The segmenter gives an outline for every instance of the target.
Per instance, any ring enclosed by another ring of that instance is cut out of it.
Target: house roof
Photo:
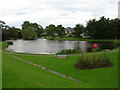
[[[67,27],[69,28],[65,28],[65,31],[73,31],[74,29],[75,28],[71,28]]]

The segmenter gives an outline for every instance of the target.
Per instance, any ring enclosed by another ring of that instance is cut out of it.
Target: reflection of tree
[[[88,44],[86,41],[77,41],[76,44],[75,42],[73,47],[77,49],[79,49],[84,52],[88,52],[87,51],[88,46],[87,48]]]

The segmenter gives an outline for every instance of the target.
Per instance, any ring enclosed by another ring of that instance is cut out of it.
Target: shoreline
[[[66,38],[62,37],[64,38],[45,38],[48,40],[55,40],[68,41],[91,41],[95,42],[100,41],[109,42],[113,42],[119,40],[119,39],[114,40],[116,39],[89,39],[77,38]]]
[[[5,49],[10,45],[8,44],[7,43],[6,48],[2,49],[2,52],[5,52],[13,54],[25,55],[29,55],[40,56],[56,56],[56,54],[40,54],[28,53],[16,52],[8,50]],[[78,56],[82,54],[90,54],[103,53],[108,53],[116,51],[119,51],[120,49],[120,48],[113,48],[115,49],[102,51],[93,52],[79,53],[70,54],[66,54],[66,55],[71,56]],[[4,41],[4,43],[5,43],[5,42]]]

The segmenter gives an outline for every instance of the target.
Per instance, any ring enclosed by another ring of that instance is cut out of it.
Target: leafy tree
[[[22,25],[20,26],[22,26],[22,30],[23,30],[31,26],[31,25],[29,21],[24,21]]]
[[[22,39],[22,30],[19,30],[18,33],[18,38],[21,39]]]
[[[29,21],[25,21],[21,26],[22,26],[22,30],[23,30],[29,27],[33,27],[36,28],[36,32],[38,37],[40,37],[43,32],[43,27],[42,26],[37,24],[38,23],[30,23]]]
[[[28,40],[33,40],[37,38],[36,28],[33,27],[29,27],[23,30],[22,31],[22,35],[23,39]]]
[[[2,32],[3,24],[4,24],[0,19],[0,41],[2,41]]]
[[[38,28],[36,32],[37,32],[38,37],[40,37],[43,33],[43,27],[40,25],[38,25]]]
[[[65,29],[62,25],[58,25],[56,28],[55,32],[56,32],[58,36],[60,36],[64,34],[65,33]]]
[[[80,37],[80,36],[83,32],[84,30],[84,26],[81,24],[77,24],[75,28],[74,26],[74,32],[75,36]]]
[[[111,20],[113,25],[112,24],[113,28],[112,26],[113,34],[115,39],[120,39],[120,19],[116,18],[116,19]]]
[[[18,28],[12,27],[8,27],[10,26],[6,25],[6,23],[0,20],[0,32],[2,33],[1,37],[2,35],[2,39],[3,41],[9,39],[18,39],[19,35],[19,32],[22,31]]]
[[[8,37],[8,31],[7,31],[9,28],[8,24],[7,26],[5,22],[0,20],[0,42],[2,40],[3,41],[7,39]]]
[[[120,25],[120,20],[118,19],[114,19],[110,20],[109,18],[105,18],[104,15],[102,18],[101,16],[99,20],[93,19],[88,21],[87,24],[85,31],[85,33],[89,36],[94,39],[110,39],[119,38],[120,28],[118,28]]]
[[[55,25],[51,24],[48,26],[46,26],[45,30],[48,35],[52,37],[56,36],[55,35],[55,31],[56,29]]]
[[[90,20],[87,22],[87,26],[85,30],[86,35],[90,36],[92,39],[94,37],[96,24],[96,19],[92,19],[94,20]]]
[[[5,25],[5,22],[0,20],[0,30],[4,29]]]
[[[19,34],[20,30],[19,28],[11,27],[8,29],[8,37],[11,39],[18,39],[19,38]]]

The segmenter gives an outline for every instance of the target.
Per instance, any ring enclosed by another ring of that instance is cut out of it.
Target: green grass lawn
[[[3,67],[3,72],[2,70],[3,76],[3,88],[117,88],[118,86],[118,52],[113,52],[115,53],[110,53],[108,54],[111,60],[114,64],[113,67],[106,68],[102,68],[89,70],[81,70],[74,67],[74,66],[76,63],[79,56],[71,56],[68,58],[57,58],[49,56],[32,56],[18,55],[12,54],[16,56],[43,66],[58,72],[77,79],[82,81],[83,82],[78,82],[62,77],[51,73],[43,70],[37,67],[35,67],[31,65],[19,60],[12,57],[4,53],[3,54],[1,52],[0,54],[2,54],[2,59],[3,63],[2,65]],[[5,42],[3,45],[3,48],[7,47],[7,45]]]
[[[0,51],[0,90],[2,87],[2,53]],[[0,42],[0,50],[2,50],[2,42]]]
[[[0,51],[2,48],[2,42],[0,42]]]
[[[45,71],[39,68],[26,63],[22,61],[16,59],[8,55],[4,54],[3,55],[3,73],[2,71],[3,75],[3,88],[79,88],[83,87],[84,88],[88,86],[82,83],[71,80],[57,75],[51,73],[47,71]]]
[[[2,53],[0,51],[0,90],[2,87]]]
[[[4,42],[1,42],[0,40],[0,50],[5,49],[7,46],[8,48],[8,43]]]
[[[26,60],[36,63],[53,70],[61,73],[72,77],[82,81],[83,86],[84,85],[87,85],[87,87],[96,88],[117,88],[118,86],[118,52],[114,52],[116,53],[108,53],[109,57],[114,64],[113,67],[103,68],[88,70],[81,70],[74,67],[75,63],[76,64],[78,57],[79,56],[71,56],[68,58],[62,58],[64,59],[52,57],[46,56],[48,57],[44,56],[30,56],[18,55],[14,55],[17,56]]]
[[[3,75],[3,77],[0,77],[0,82],[1,80],[0,85],[1,85],[0,88],[2,87],[3,88],[79,88],[83,87],[86,88],[87,86],[88,85],[83,85],[82,83],[71,80],[57,75],[41,69],[32,65],[28,64],[24,62],[14,58],[4,53],[0,53],[0,57],[1,55],[2,59],[0,59],[0,67],[3,67],[1,68],[0,69],[4,70],[0,74],[1,75]],[[1,49],[3,48],[3,49],[8,46],[8,44],[4,42],[0,42],[0,44],[3,44],[0,47],[3,46]]]

